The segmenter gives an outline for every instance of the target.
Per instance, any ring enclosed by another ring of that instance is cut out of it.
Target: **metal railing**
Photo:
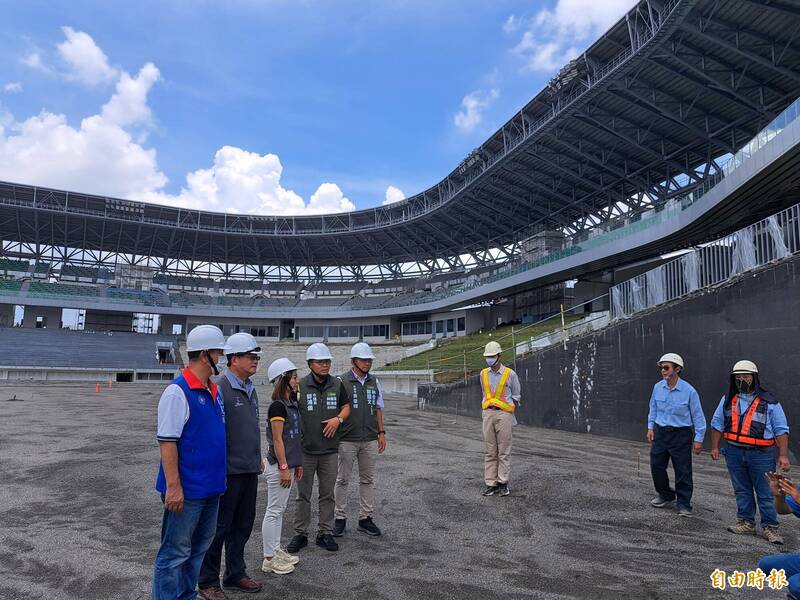
[[[706,244],[654,269],[610,288],[612,320],[629,317],[644,310],[682,297],[697,291],[723,283],[740,274],[800,252],[800,203],[713,242]]]

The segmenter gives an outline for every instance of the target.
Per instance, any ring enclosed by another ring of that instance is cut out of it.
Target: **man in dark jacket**
[[[227,489],[220,501],[216,533],[214,539],[205,556],[199,578],[199,596],[205,600],[227,600],[226,595],[220,585],[220,570],[223,545],[225,549],[226,565],[222,583],[226,588],[254,594],[262,589],[262,584],[253,580],[247,575],[244,557],[244,549],[253,528],[256,510],[256,499],[259,474],[263,473],[264,465],[261,453],[258,402],[258,397],[251,379],[257,370],[261,352],[254,337],[241,331],[229,337],[224,348],[228,368],[217,380],[223,399],[226,418],[227,448]]]

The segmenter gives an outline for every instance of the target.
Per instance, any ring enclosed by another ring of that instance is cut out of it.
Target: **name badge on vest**
[[[317,403],[316,394],[314,393],[306,393],[306,399],[307,411],[313,411]]]
[[[293,439],[300,436],[300,429],[299,416],[293,412],[291,414],[290,421],[291,425],[288,433],[289,437]]]
[[[351,398],[352,408],[357,409],[359,405],[358,402],[358,392],[357,385],[354,384],[353,387],[352,394]]]
[[[326,408],[329,410],[334,410],[338,408],[338,396],[335,392],[331,392],[327,394],[326,401]]]

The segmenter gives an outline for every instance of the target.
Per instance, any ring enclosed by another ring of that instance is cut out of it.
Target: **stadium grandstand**
[[[305,216],[221,214],[0,181],[0,339],[9,340],[12,330],[74,328],[99,334],[109,344],[138,335],[149,339],[153,357],[163,337],[175,344],[176,364],[180,364],[179,338],[198,323],[218,323],[226,334],[248,330],[267,343],[297,344],[320,340],[344,344],[361,339],[395,348],[492,329],[505,323],[532,324],[566,307],[586,314],[612,311],[609,289],[665,263],[672,252],[693,248],[752,224],[797,203],[800,186],[800,37],[800,12],[784,4],[701,0],[642,0],[579,56],[563,67],[542,90],[449,173],[431,187],[398,203],[348,213]],[[65,310],[77,316],[68,323]]]

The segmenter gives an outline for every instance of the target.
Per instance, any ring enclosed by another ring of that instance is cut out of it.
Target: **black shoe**
[[[308,539],[306,535],[300,534],[296,534],[290,541],[286,548],[288,552],[292,554],[297,553],[301,549],[308,545]]]
[[[332,535],[335,537],[342,537],[344,534],[346,526],[346,519],[335,519]]]
[[[371,517],[367,517],[358,521],[358,530],[371,536],[381,536],[381,531],[373,522]]]
[[[318,534],[316,540],[316,544],[326,550],[331,551],[336,551],[340,548],[337,543],[333,538],[331,534],[324,533],[326,534]],[[289,550],[288,546],[286,550]]]
[[[507,483],[499,483],[497,487],[498,488],[498,492],[500,496],[508,496],[510,493]]]
[[[498,486],[496,485],[494,486],[486,486],[485,490],[482,493],[483,496],[492,496],[497,494],[499,490]]]

